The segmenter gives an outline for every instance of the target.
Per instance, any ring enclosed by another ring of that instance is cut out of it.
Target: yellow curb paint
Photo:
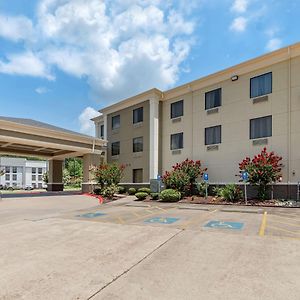
[[[265,232],[266,224],[267,216],[267,212],[265,211],[263,215],[262,221],[259,232],[259,236],[264,236]]]

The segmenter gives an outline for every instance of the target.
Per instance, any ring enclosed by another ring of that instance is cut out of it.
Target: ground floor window
[[[250,139],[254,139],[267,137],[271,137],[272,135],[272,116],[268,116],[264,117],[253,119],[250,120]]]
[[[133,169],[133,183],[142,183],[143,181],[143,169]]]

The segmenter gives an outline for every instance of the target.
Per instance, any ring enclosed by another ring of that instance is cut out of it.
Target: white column
[[[107,140],[107,115],[105,115],[107,114],[103,115],[104,125],[104,140]]]
[[[159,100],[155,98],[151,99],[150,100],[150,147],[149,168],[149,179],[156,179],[158,174],[159,151]]]

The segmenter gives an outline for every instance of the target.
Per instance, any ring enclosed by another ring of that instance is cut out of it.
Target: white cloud
[[[234,19],[230,27],[230,28],[232,31],[241,32],[245,31],[246,29],[247,24],[248,20],[244,17],[238,17]]]
[[[37,87],[35,90],[36,93],[41,94],[45,94],[51,91],[46,87],[40,86],[42,87]]]
[[[249,4],[249,0],[234,0],[232,7],[231,6],[232,11],[236,12],[237,13],[245,13],[247,10]]]
[[[7,16],[0,14],[0,37],[11,40],[16,42],[20,40],[27,40],[32,38],[33,36],[33,28],[32,21],[29,19],[23,16]]]
[[[154,0],[118,0],[114,1],[104,0],[40,0],[33,28],[28,31],[35,31],[35,39],[26,45],[26,53],[13,57],[9,54],[6,61],[0,61],[0,72],[13,74],[37,76],[54,79],[53,71],[57,68],[73,76],[86,79],[97,99],[107,103],[121,99],[153,87],[164,89],[173,85],[178,78],[181,64],[186,58],[190,50],[194,28],[194,23],[170,1]],[[19,68],[15,62],[18,56],[23,61]],[[15,34],[15,40],[19,39],[22,34]],[[17,28],[18,20],[13,20]],[[34,66],[30,68],[30,62]]]
[[[274,51],[278,49],[282,46],[282,40],[278,38],[272,38],[267,42],[266,49],[266,50],[270,51]]]
[[[45,78],[49,80],[53,80],[54,78],[48,71],[47,67],[41,59],[31,51],[30,51],[19,54],[12,54],[7,56],[7,61],[0,61],[0,73],[3,73],[13,75],[24,75],[36,77],[41,77]]]
[[[100,115],[100,113],[93,108],[91,107],[86,107],[82,112],[79,117],[80,128],[80,132],[82,132],[82,133],[94,136],[95,135],[94,130],[94,124],[90,119]]]

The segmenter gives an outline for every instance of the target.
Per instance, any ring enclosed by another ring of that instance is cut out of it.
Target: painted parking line
[[[263,236],[265,235],[265,231],[267,222],[267,212],[265,211],[263,215],[261,225],[259,231],[259,236]]]
[[[204,225],[204,227],[218,229],[225,229],[236,230],[240,230],[243,228],[244,224],[245,223],[239,222],[234,222],[222,221],[218,221],[212,220],[214,221],[210,221]]]
[[[291,234],[298,236],[300,239],[300,231],[294,231],[279,227],[271,225],[268,225],[268,228],[273,229],[276,231],[280,231]]]
[[[151,223],[168,224],[172,224],[178,221],[179,219],[180,221],[180,218],[168,217],[153,217],[155,218],[151,218],[144,220],[144,223]]]
[[[201,218],[206,217],[207,217],[212,214],[218,211],[216,208],[215,210],[211,211],[208,212],[203,214],[204,215],[197,215],[196,217],[192,218],[186,222],[181,226],[181,229],[187,229],[187,227],[200,222],[202,221]]]

